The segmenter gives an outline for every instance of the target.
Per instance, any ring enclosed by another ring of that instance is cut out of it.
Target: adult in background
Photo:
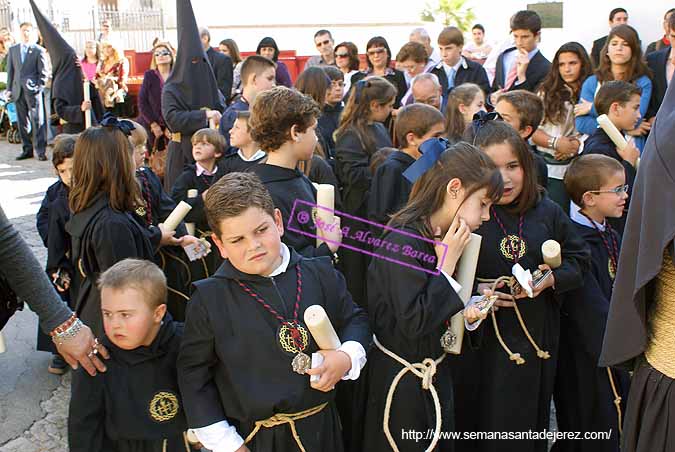
[[[370,76],[379,76],[384,78],[392,84],[396,88],[397,92],[393,108],[396,109],[401,106],[401,101],[407,90],[407,85],[403,72],[391,67],[392,54],[388,43],[384,37],[379,36],[375,36],[368,41],[366,48],[368,68],[354,75],[351,81],[354,84],[363,79]]]
[[[154,45],[150,68],[144,74],[143,81],[138,98],[138,107],[139,115],[137,119],[140,124],[148,131],[148,149],[155,150],[155,141],[165,135],[170,140],[170,134],[167,130],[162,111],[161,101],[162,89],[171,72],[173,66],[175,53],[173,48],[170,43],[159,41]],[[160,146],[161,150],[166,146]]]
[[[662,24],[664,32],[662,38],[649,44],[645,52],[645,55],[648,55],[654,52],[662,49],[671,46],[671,41],[669,37],[670,29],[669,24],[669,20],[672,15],[675,11],[675,8],[671,8],[665,13]]]
[[[492,47],[485,40],[485,28],[480,24],[475,24],[472,28],[472,41],[465,46],[463,50],[462,55],[466,58],[482,65],[486,60],[492,49]]]
[[[352,77],[359,72],[360,63],[357,46],[351,42],[342,42],[335,47],[336,65],[339,70],[343,73],[344,85],[344,91],[343,98],[349,92],[352,82]]]
[[[99,41],[89,40],[85,44],[85,50],[84,55],[80,62],[81,64],[82,70],[88,80],[92,81],[95,79],[98,66],[101,60],[101,55]]]
[[[407,105],[413,103],[410,85],[413,78],[422,73],[432,70],[434,66],[428,57],[427,51],[422,44],[415,42],[408,42],[401,47],[396,57],[398,68],[403,71],[409,88],[401,100],[402,105]]]
[[[223,53],[219,52],[212,48],[210,42],[211,38],[209,30],[203,26],[200,30],[200,38],[205,52],[211,65],[218,87],[224,98],[227,105],[231,96],[233,81],[233,63],[231,58]]]
[[[424,45],[430,60],[435,65],[441,62],[441,56],[440,51],[436,48],[432,47],[431,43],[431,39],[429,34],[425,28],[414,28],[410,34],[409,39],[410,42],[417,42]]]
[[[238,46],[234,40],[229,38],[222,40],[219,44],[219,51],[231,59],[234,66],[233,73],[233,77],[231,94],[229,99],[232,101],[236,95],[241,93],[241,69],[243,62]]]
[[[650,102],[646,117],[651,123],[656,115],[660,107],[675,70],[675,56],[672,50],[672,44],[668,45],[660,50],[650,53],[646,58],[648,66],[652,73],[652,78],[653,88]],[[670,44],[675,39],[675,14],[670,14],[669,19],[668,37]]]
[[[263,56],[273,61],[276,65],[276,86],[285,86],[292,89],[292,81],[287,66],[282,62],[278,60],[279,56],[279,49],[275,40],[270,37],[264,37],[259,43],[256,50],[256,54]]]
[[[50,74],[48,68],[45,49],[35,44],[33,24],[25,22],[20,25],[20,43],[10,48],[7,65],[7,83],[9,90],[8,94],[11,101],[16,104],[18,121],[22,142],[22,153],[18,156],[17,160],[32,158],[35,150],[39,160],[46,161],[46,125],[42,94]]]
[[[609,24],[610,30],[619,25],[628,23],[628,12],[623,8],[618,7],[610,11],[609,18]],[[603,37],[596,39],[593,43],[591,54],[591,59],[594,69],[599,66],[601,58],[601,52],[607,41],[608,35],[603,36]]]
[[[431,73],[423,73],[416,76],[411,82],[411,90],[413,102],[429,105],[441,110],[442,87],[437,76]]]
[[[548,195],[568,214],[570,199],[562,182],[568,167],[580,151],[581,141],[575,126],[574,108],[580,97],[582,83],[592,72],[590,58],[582,45],[576,42],[568,42],[560,47],[555,54],[549,74],[545,77],[536,93],[543,100],[544,116],[542,123],[532,136],[532,140],[536,146],[538,152],[546,161],[548,172]]]
[[[315,45],[320,54],[313,56],[306,61],[305,68],[315,66],[336,65],[334,47],[334,41],[330,31],[323,29],[315,32],[314,39]]]
[[[191,5],[189,0],[177,0],[177,15],[178,47],[173,69],[162,90],[162,114],[169,129],[172,133],[167,156],[164,179],[165,191],[170,192],[175,181],[183,171],[185,165],[193,163],[191,137],[197,130],[208,127],[213,123],[218,124],[225,106],[214,75],[202,45]]]
[[[129,62],[124,56],[122,51],[117,47],[115,43],[108,41],[101,42],[102,59],[98,67],[96,78],[96,83],[101,100],[106,110],[114,115],[119,117],[127,115],[126,99],[128,92],[127,82],[129,73]]]

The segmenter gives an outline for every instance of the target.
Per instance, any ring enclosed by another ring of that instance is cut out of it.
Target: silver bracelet
[[[70,339],[75,337],[82,329],[84,325],[78,317],[68,329],[61,333],[56,334],[52,337],[52,341],[57,345],[62,345],[66,341]]]

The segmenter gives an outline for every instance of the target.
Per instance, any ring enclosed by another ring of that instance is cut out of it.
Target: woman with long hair
[[[591,74],[592,68],[590,58],[582,45],[576,42],[569,42],[562,45],[556,53],[549,72],[540,85],[537,94],[542,98],[544,105],[544,119],[532,138],[540,155],[546,160],[548,171],[548,184],[549,196],[562,207],[565,212],[569,212],[569,199],[562,181],[566,171],[573,158],[578,155],[581,143],[575,124],[574,106],[579,100],[583,81]]]
[[[337,68],[344,74],[344,92],[343,96],[349,92],[352,82],[352,77],[359,72],[360,63],[357,46],[351,42],[340,42],[335,48],[335,60]]]
[[[353,76],[351,82],[353,84],[369,76],[376,76],[383,77],[393,85],[397,91],[394,104],[394,109],[396,109],[401,105],[401,101],[407,90],[407,85],[404,73],[391,67],[392,57],[392,53],[386,39],[380,36],[375,36],[368,41],[366,48],[368,68],[364,71],[358,73]]]
[[[593,105],[595,94],[603,82],[614,80],[622,80],[636,85],[641,89],[640,112],[643,119],[648,107],[652,90],[652,83],[650,79],[650,71],[644,61],[638,35],[634,28],[625,24],[614,27],[610,32],[607,41],[601,52],[600,63],[594,74],[590,76],[583,82],[579,104],[575,106],[576,128],[579,133],[591,135],[597,126],[597,113]],[[627,132],[634,140],[637,147],[642,149],[651,126],[648,122],[640,120],[633,129]]]
[[[170,43],[161,41],[154,44],[150,68],[144,74],[143,82],[138,97],[138,105],[139,115],[138,120],[148,132],[148,150],[154,150],[155,141],[161,137],[166,136],[165,144],[170,137],[162,114],[161,105],[161,97],[162,89],[166,80],[171,72],[173,65],[175,52]],[[160,146],[160,150],[165,149],[166,145]]]
[[[237,43],[232,39],[223,39],[219,44],[219,50],[224,54],[230,57],[234,66],[233,73],[233,82],[231,96],[234,97],[241,92],[241,69],[243,62]]]
[[[128,61],[120,50],[116,48],[113,43],[105,41],[101,43],[101,50],[102,58],[99,63],[96,75],[96,82],[100,95],[102,101],[106,110],[117,116],[121,116],[125,114],[125,102],[128,91],[127,81],[129,73],[129,65]]]
[[[93,81],[96,76],[98,66],[101,59],[101,51],[99,42],[94,40],[88,40],[85,44],[85,50],[84,55],[80,62],[83,72],[89,81]]]
[[[285,86],[289,88],[293,86],[289,71],[285,63],[278,60],[279,56],[279,49],[275,40],[270,37],[264,37],[259,43],[256,50],[256,54],[266,57],[275,62],[276,66],[276,86]]]

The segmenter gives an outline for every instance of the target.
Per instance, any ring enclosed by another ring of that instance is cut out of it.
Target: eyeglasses
[[[167,50],[161,50],[154,53],[155,58],[156,57],[167,56],[171,55],[171,52]]]
[[[597,194],[608,193],[613,193],[617,195],[621,195],[628,192],[629,188],[629,184],[625,184],[627,185],[620,186],[610,190],[601,190],[589,191],[589,193]]]
[[[316,43],[316,47],[319,47],[327,45],[331,43],[331,41],[329,40],[323,40],[325,41],[318,42]]]
[[[338,58],[345,58],[349,57],[349,53],[343,53],[337,54],[336,52],[335,56]]]
[[[382,48],[378,48],[376,49],[368,50],[367,53],[370,56],[374,56],[386,52],[386,49]]]

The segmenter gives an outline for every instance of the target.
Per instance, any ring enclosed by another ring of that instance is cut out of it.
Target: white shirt
[[[237,153],[242,160],[246,162],[249,162],[257,160],[264,157],[266,153],[260,149],[255,152],[250,158],[246,158],[241,149],[237,149]]]
[[[237,431],[235,427],[231,426],[227,420],[223,420],[208,426],[192,429],[199,440],[205,447],[213,452],[234,452],[244,444],[244,441]],[[341,380],[354,380],[358,379],[361,370],[366,362],[366,353],[362,345],[355,341],[347,341],[337,350],[342,351],[350,357],[352,365],[350,370]],[[274,277],[286,272],[290,259],[290,252],[287,246],[282,242],[280,252],[282,259],[281,263],[268,277]]]
[[[460,58],[456,64],[452,66],[447,65],[445,62],[441,62],[437,67],[442,67],[446,75],[448,82],[449,87],[455,87],[455,79],[460,66],[467,70],[468,66],[464,57],[460,57]]]
[[[570,218],[571,220],[578,224],[592,228],[595,226],[599,231],[604,232],[606,227],[605,223],[599,223],[593,220],[591,220],[580,212],[580,207],[575,204],[571,201]]]

